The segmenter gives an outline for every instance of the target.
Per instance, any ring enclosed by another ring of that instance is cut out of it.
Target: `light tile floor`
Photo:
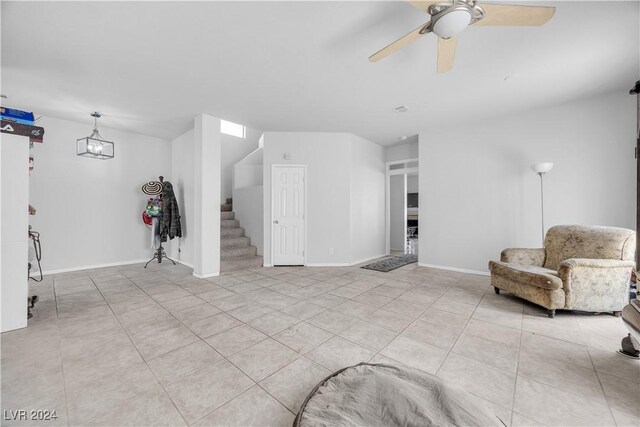
[[[620,319],[607,314],[593,315],[560,312],[555,319],[547,319],[545,311],[508,295],[495,295],[487,277],[409,266],[385,274],[358,268],[260,268],[203,280],[193,277],[185,266],[150,264],[148,270],[136,265],[58,274],[31,288],[41,298],[27,329],[1,334],[2,410],[52,410],[59,416],[54,422],[15,422],[3,419],[2,425],[290,425],[307,393],[331,371],[363,361],[408,365],[433,373],[471,392],[510,425],[640,425],[640,364],[615,353],[626,332]]]

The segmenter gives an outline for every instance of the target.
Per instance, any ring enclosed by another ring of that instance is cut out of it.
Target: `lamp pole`
[[[540,183],[541,205],[541,234],[542,244],[544,248],[545,227],[544,226],[544,199],[543,178],[546,172],[538,172],[537,174],[539,175],[540,179]]]
[[[540,186],[541,208],[541,230],[542,246],[544,247],[545,228],[544,223],[544,197],[543,178],[546,173],[550,171],[553,167],[553,163],[546,162],[548,163],[538,163],[531,166],[534,172],[539,175],[540,179]]]

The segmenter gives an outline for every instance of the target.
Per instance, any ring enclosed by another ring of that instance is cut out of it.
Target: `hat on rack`
[[[149,182],[144,184],[141,188],[144,193],[148,195],[157,195],[161,193],[163,188],[163,184],[161,182],[157,181],[151,181]]]

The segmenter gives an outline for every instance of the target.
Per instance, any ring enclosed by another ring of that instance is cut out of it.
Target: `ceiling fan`
[[[453,66],[457,41],[455,36],[470,25],[483,26],[540,26],[547,22],[553,15],[556,7],[525,6],[502,4],[478,4],[476,0],[457,0],[443,1],[416,0],[408,2],[414,6],[430,15],[432,19],[369,57],[369,62],[375,62],[404,47],[427,33],[434,33],[438,38],[438,60],[437,69],[439,73],[450,71]]]

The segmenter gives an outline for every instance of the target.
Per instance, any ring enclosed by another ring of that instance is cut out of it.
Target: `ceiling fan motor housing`
[[[477,5],[475,1],[455,1],[452,3],[438,3],[430,6],[429,12],[432,16],[431,25],[431,31],[439,37],[446,39],[452,37],[461,32],[470,25],[483,18],[484,12],[481,7]]]

